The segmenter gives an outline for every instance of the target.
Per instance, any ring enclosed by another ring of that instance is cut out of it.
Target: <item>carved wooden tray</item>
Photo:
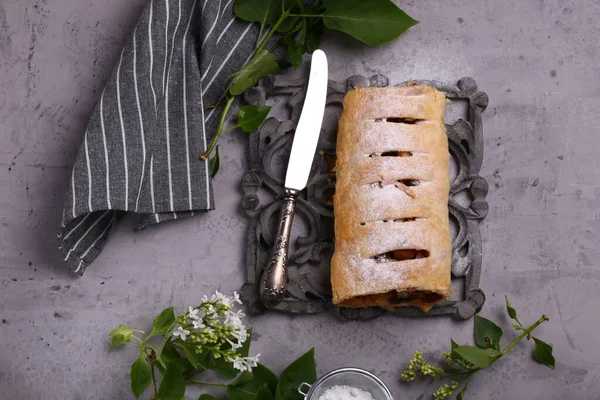
[[[324,124],[307,189],[302,192],[298,201],[290,246],[288,275],[289,281],[286,298],[272,310],[296,314],[311,314],[333,310],[348,319],[370,319],[389,312],[379,308],[351,309],[338,307],[331,302],[330,261],[334,246],[332,196],[335,189],[335,175],[332,171],[335,161],[335,139],[342,100],[346,91],[356,87],[384,87],[389,85],[388,79],[380,74],[370,77],[352,76],[343,83],[330,81]],[[452,103],[466,105],[465,113],[455,121],[446,125],[452,159],[449,216],[453,233],[452,298],[434,307],[430,312],[426,313],[415,307],[399,307],[393,313],[398,315],[421,316],[452,315],[459,319],[468,319],[481,309],[486,298],[479,286],[482,258],[482,248],[479,224],[489,211],[486,199],[488,184],[479,174],[483,157],[483,129],[481,115],[488,103],[488,95],[478,90],[476,82],[470,78],[461,78],[455,86],[433,81],[415,81],[433,86],[445,92]],[[249,218],[246,267],[247,281],[240,292],[252,315],[267,311],[259,300],[258,285],[275,233],[286,168],[295,128],[302,108],[306,90],[306,79],[288,80],[277,77],[267,77],[262,80],[259,86],[245,93],[245,101],[252,104],[278,103],[285,112],[283,118],[269,117],[259,129],[249,135],[248,169],[242,179],[242,206]]]

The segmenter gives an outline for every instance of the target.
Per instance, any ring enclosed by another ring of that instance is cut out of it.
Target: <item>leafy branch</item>
[[[303,382],[312,383],[317,379],[313,348],[288,366],[278,378],[266,367],[258,362],[258,356],[248,357],[252,333],[242,324],[243,312],[233,310],[234,304],[241,304],[236,292],[231,298],[217,292],[209,299],[204,297],[200,305],[176,316],[173,307],[163,310],[154,320],[151,332],[144,337],[137,335],[145,332],[120,325],[108,334],[111,339],[109,351],[128,345],[138,347],[138,354],[130,369],[131,391],[137,399],[150,389],[149,400],[180,400],[184,397],[187,386],[222,387],[232,400],[299,400],[296,388]],[[232,383],[209,382],[198,380],[198,375],[207,370],[213,370],[228,380],[234,379]],[[216,400],[212,395],[202,394],[198,400]]]
[[[501,351],[500,340],[503,334],[502,329],[493,322],[478,315],[474,316],[474,337],[476,346],[460,346],[451,339],[451,351],[443,353],[447,365],[443,368],[437,367],[423,360],[423,354],[417,350],[402,374],[402,380],[407,381],[412,381],[419,376],[444,377],[456,377],[448,384],[443,385],[432,395],[439,400],[444,399],[457,392],[456,400],[462,400],[467,389],[471,378],[474,374],[488,367],[503,357],[518,343],[524,338],[533,339],[535,344],[533,354],[534,359],[545,366],[554,369],[555,363],[551,345],[537,338],[532,336],[532,331],[545,322],[549,320],[547,316],[543,315],[534,323],[526,328],[518,319],[516,311],[505,297],[506,307],[509,317],[515,321],[514,328],[522,333]]]
[[[237,18],[249,22],[260,23],[260,28],[252,58],[238,71],[225,81],[231,83],[224,93],[225,102],[213,140],[200,158],[204,160],[209,158],[223,132],[239,127],[248,132],[258,129],[268,115],[269,110],[264,111],[264,106],[245,106],[245,113],[237,114],[237,123],[233,128],[225,129],[224,124],[235,101],[249,89],[253,87],[266,75],[275,75],[281,73],[282,69],[273,52],[283,45],[295,69],[301,66],[303,53],[311,53],[318,48],[325,29],[341,31],[371,46],[377,46],[395,39],[412,26],[418,23],[389,0],[317,0],[307,3],[303,0],[235,0],[234,11]],[[214,177],[218,170],[219,160],[218,152],[211,161],[211,171]],[[267,46],[276,35],[280,37],[270,49]],[[260,40],[265,29],[267,34]]]

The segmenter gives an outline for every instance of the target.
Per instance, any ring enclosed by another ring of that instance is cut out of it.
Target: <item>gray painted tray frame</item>
[[[479,174],[483,157],[483,129],[481,115],[488,103],[488,95],[478,90],[476,82],[470,78],[461,78],[455,86],[433,81],[414,81],[431,85],[445,92],[451,101],[467,101],[467,117],[446,125],[451,156],[455,160],[457,172],[451,184],[449,204],[449,217],[456,233],[453,242],[452,283],[460,299],[444,301],[426,314],[416,307],[401,307],[392,313],[399,315],[420,316],[452,315],[461,320],[468,319],[481,309],[486,298],[479,286],[482,258],[482,248],[479,224],[489,211],[486,199],[488,184]],[[306,89],[306,79],[287,80],[276,77],[265,77],[258,86],[245,94],[245,101],[251,104],[264,104],[269,99],[285,96],[289,114],[288,119],[268,118],[258,131],[251,133],[249,139],[249,168],[243,176],[241,185],[243,193],[242,206],[249,218],[246,267],[247,282],[241,289],[242,298],[249,308],[250,313],[256,315],[266,311],[258,296],[258,285],[273,239],[275,224],[283,191],[284,174],[295,128],[303,105]],[[334,248],[332,195],[335,189],[335,174],[331,169],[335,162],[335,129],[323,130],[307,187],[297,203],[297,224],[304,224],[303,236],[298,235],[290,248],[289,283],[285,299],[273,310],[295,314],[310,314],[334,310],[346,319],[367,320],[388,312],[378,308],[357,309],[339,308],[332,303],[329,279],[330,258]],[[341,109],[341,103],[345,93],[355,87],[384,87],[389,85],[388,79],[380,74],[370,77],[352,76],[343,83],[329,81],[326,118],[337,118]]]

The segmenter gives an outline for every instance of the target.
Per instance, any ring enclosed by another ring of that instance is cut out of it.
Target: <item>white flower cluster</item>
[[[234,368],[240,371],[250,371],[257,366],[259,354],[254,357],[245,357],[237,352],[250,337],[242,319],[246,316],[241,310],[233,311],[234,306],[242,303],[237,292],[230,297],[217,291],[210,298],[203,296],[201,305],[194,307],[188,306],[188,312],[180,315],[178,319],[179,324],[172,333],[173,337],[194,345],[198,353],[202,352],[205,346],[212,350],[215,359],[222,357],[233,364]]]

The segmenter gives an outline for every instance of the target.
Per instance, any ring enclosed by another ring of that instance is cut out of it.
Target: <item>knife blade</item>
[[[287,286],[288,250],[292,224],[295,212],[295,204],[299,193],[307,184],[319,138],[326,103],[328,80],[328,67],[326,55],[322,50],[315,50],[312,55],[308,87],[302,111],[295,131],[286,176],[284,197],[282,201],[276,237],[261,278],[260,291],[261,300],[266,307],[273,308],[283,300]]]
[[[289,189],[301,190],[306,186],[309,176],[320,133],[325,107],[327,93],[328,71],[327,59],[325,53],[320,50],[315,50],[312,55],[309,81],[307,91],[300,118],[296,128],[285,180],[285,187]]]

